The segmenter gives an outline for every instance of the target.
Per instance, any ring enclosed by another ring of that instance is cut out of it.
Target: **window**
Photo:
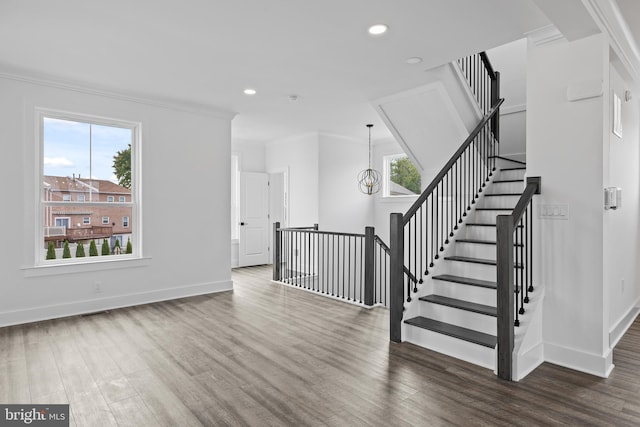
[[[71,218],[67,217],[62,218],[58,217],[59,218],[55,218],[55,226],[58,227],[62,227],[69,228],[70,223],[70,219]]]
[[[384,197],[410,196],[420,195],[421,191],[421,175],[409,158],[403,154],[397,154],[383,157],[384,166]]]
[[[37,264],[64,263],[70,260],[47,259],[47,249],[52,243],[56,248],[63,242],[89,244],[92,240],[101,241],[123,233],[122,228],[127,227],[127,238],[132,242],[133,256],[139,257],[140,237],[139,227],[131,227],[133,217],[135,225],[140,207],[137,192],[139,171],[136,166],[140,160],[136,156],[140,138],[140,124],[47,110],[38,110],[39,153],[41,177],[38,190],[40,194],[38,222],[39,237],[36,250]],[[103,225],[114,225],[102,230],[89,227],[92,216]],[[110,218],[123,217],[123,226],[111,223]],[[92,262],[91,256],[73,262]],[[63,234],[60,229],[49,230],[55,227],[66,227]],[[121,194],[116,201],[114,194]]]
[[[129,227],[129,218],[128,216],[124,216],[122,219],[122,226],[125,228]]]

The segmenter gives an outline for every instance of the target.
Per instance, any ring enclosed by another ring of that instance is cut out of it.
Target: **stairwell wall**
[[[608,97],[606,93],[594,93],[579,100],[569,101],[567,95],[568,88],[588,82],[608,82],[608,45],[603,35],[597,35],[571,42],[561,41],[538,46],[532,45],[528,48],[527,90],[527,148],[528,176],[542,176],[542,193],[536,204],[568,204],[569,216],[567,220],[537,220],[534,224],[535,235],[534,272],[537,282],[546,287],[543,331],[545,360],[561,365],[602,376],[607,376],[613,365],[608,343],[608,296],[603,285],[604,234],[603,227],[603,139],[606,132],[604,119]]]

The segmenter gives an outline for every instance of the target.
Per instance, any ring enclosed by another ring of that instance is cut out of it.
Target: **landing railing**
[[[529,293],[534,292],[533,276],[533,196],[540,193],[541,177],[529,177],[524,191],[511,214],[497,216],[497,309],[498,377],[512,381],[514,338],[514,328],[520,325],[519,316],[525,314],[525,304],[529,302]]]
[[[484,52],[459,60],[458,64],[476,100],[483,118],[411,207],[406,214],[391,213],[390,247],[390,339],[395,342],[401,342],[401,327],[405,301],[410,302],[412,293],[417,292],[417,284],[423,281],[435,264],[456,230],[478,198],[495,170],[496,159],[499,155],[499,109],[504,100],[499,97],[499,73],[495,72]],[[407,277],[412,277],[416,280],[412,283]],[[406,268],[412,276],[404,274]]]
[[[374,227],[365,227],[365,234],[322,231],[316,227],[281,228],[277,221],[274,225],[274,245],[273,280],[364,306],[388,306],[389,278],[389,247],[376,235]]]

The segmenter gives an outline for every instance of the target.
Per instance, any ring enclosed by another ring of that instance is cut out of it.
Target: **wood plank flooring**
[[[235,291],[116,310],[91,316],[67,318],[0,329],[0,403],[71,403],[71,426],[243,426],[404,426],[473,425],[499,426],[524,425],[640,425],[640,321],[635,323],[614,352],[615,369],[609,379],[598,378],[545,363],[519,384],[500,381],[490,371],[408,344],[393,344],[388,341],[388,312],[383,309],[367,310],[269,282],[271,271],[264,266],[234,270]]]

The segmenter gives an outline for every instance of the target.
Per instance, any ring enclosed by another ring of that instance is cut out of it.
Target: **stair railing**
[[[355,304],[367,306],[381,305],[388,306],[389,272],[389,248],[375,232],[374,227],[365,227],[365,234],[323,231],[319,230],[317,224],[312,227],[298,227],[282,228],[277,221],[273,226],[273,280],[279,282],[336,298]],[[404,273],[410,282],[415,280],[408,271]]]
[[[533,276],[533,196],[540,193],[541,177],[528,177],[525,189],[511,214],[497,216],[496,238],[497,246],[497,336],[498,354],[497,358],[498,376],[503,379],[512,380],[514,339],[514,327],[520,325],[519,316],[525,313],[524,304],[529,303],[529,294],[534,291]]]
[[[477,101],[483,117],[459,148],[404,215],[397,213],[391,214],[390,225],[390,340],[399,343],[402,339],[402,321],[405,301],[410,302],[412,293],[417,292],[417,286],[427,276],[460,224],[478,198],[495,170],[496,159],[499,155],[499,109],[504,100],[499,98],[499,74],[493,70],[486,54],[482,53],[458,60],[458,64]],[[404,274],[407,268],[411,276]]]

